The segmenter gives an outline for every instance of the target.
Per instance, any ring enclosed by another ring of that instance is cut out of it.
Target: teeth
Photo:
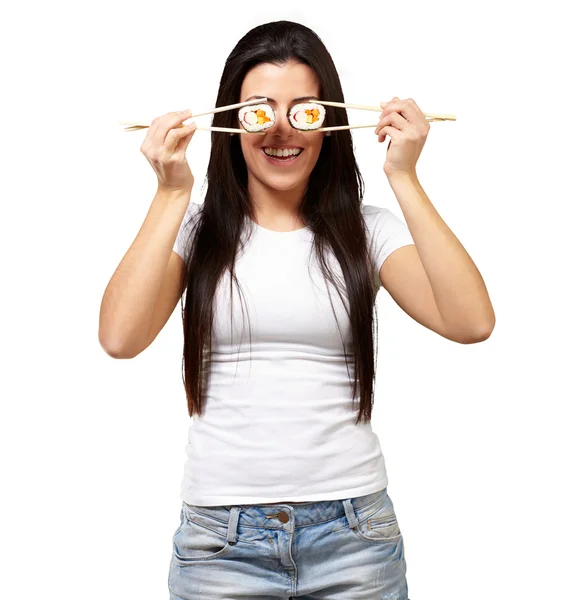
[[[264,152],[268,155],[282,157],[295,156],[301,153],[302,150],[297,148],[293,149],[284,149],[264,148]]]

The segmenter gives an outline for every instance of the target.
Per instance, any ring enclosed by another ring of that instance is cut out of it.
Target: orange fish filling
[[[264,110],[260,109],[256,110],[258,111],[254,111],[256,115],[258,118],[258,124],[262,125],[266,122],[268,122],[272,120],[266,115]]]
[[[307,124],[311,124],[319,120],[319,115],[320,111],[319,110],[315,108],[316,109],[305,109],[305,111],[307,115]]]

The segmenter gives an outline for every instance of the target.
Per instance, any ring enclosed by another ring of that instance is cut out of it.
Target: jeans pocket
[[[392,502],[386,491],[381,502],[369,506],[363,507],[355,511],[358,521],[357,525],[350,529],[356,536],[365,541],[375,544],[398,541],[402,536]]]
[[[195,561],[205,561],[214,559],[227,553],[232,546],[227,539],[228,528],[226,524],[206,514],[202,514],[192,511],[184,503],[181,514],[181,523],[173,538],[173,552],[176,560],[180,565]]]

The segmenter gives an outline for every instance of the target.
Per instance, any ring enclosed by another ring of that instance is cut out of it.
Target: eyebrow
[[[321,98],[317,98],[319,97],[312,95],[308,95],[310,96],[306,96],[295,98],[290,102],[297,102],[303,100],[314,99],[318,100]],[[266,97],[264,96],[255,95],[247,98],[244,102],[249,101],[249,100],[254,98],[259,99]],[[277,101],[272,98],[267,97],[266,99],[271,102],[275,102]]]

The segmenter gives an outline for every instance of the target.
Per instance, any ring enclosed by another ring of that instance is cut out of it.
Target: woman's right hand
[[[166,191],[180,191],[191,192],[194,182],[194,178],[186,158],[186,150],[192,138],[196,128],[194,123],[187,125],[181,125],[193,113],[188,109],[184,111],[168,113],[153,120],[148,130],[147,136],[139,149],[147,159],[156,173],[158,180],[158,189]]]

